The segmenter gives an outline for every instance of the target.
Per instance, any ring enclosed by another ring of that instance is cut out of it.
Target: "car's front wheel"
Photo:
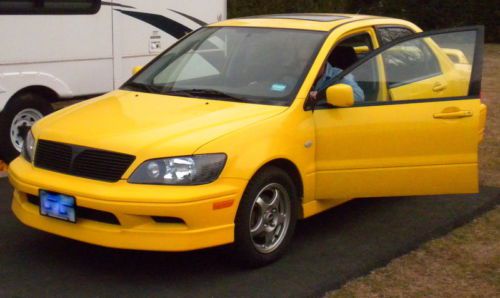
[[[237,214],[235,230],[235,244],[239,259],[247,266],[256,267],[268,264],[281,257],[289,245],[294,231],[298,215],[298,198],[296,188],[292,180],[285,171],[275,167],[269,167],[260,171],[249,183],[242,198]]]

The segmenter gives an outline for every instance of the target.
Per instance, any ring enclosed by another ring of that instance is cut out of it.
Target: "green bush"
[[[425,30],[482,24],[486,27],[486,41],[491,42],[500,42],[500,7],[497,0],[478,1],[474,0],[430,0],[426,1],[408,0],[357,0],[351,1],[339,0],[228,0],[229,16],[231,18],[244,16],[277,13],[310,12],[342,12],[389,16],[409,20],[415,23]]]

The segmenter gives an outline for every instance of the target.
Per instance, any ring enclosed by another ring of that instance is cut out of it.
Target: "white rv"
[[[93,0],[0,0],[0,158],[9,162],[17,156],[22,147],[24,136],[33,123],[52,111],[51,103],[65,99],[76,98],[86,98],[107,92],[118,87],[129,78],[134,66],[143,65],[186,34],[206,24],[215,22],[226,18],[227,8],[226,0],[111,0],[107,1]]]

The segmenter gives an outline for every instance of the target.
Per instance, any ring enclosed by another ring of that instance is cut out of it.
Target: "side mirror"
[[[132,75],[134,75],[138,73],[143,67],[144,66],[137,66],[133,67],[132,71]]]
[[[342,107],[350,107],[354,105],[354,94],[353,89],[350,85],[344,84],[337,84],[327,88],[326,95],[327,103],[333,106]]]

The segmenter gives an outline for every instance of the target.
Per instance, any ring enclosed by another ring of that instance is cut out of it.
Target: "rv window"
[[[5,13],[11,11],[33,11],[35,7],[35,1],[31,0],[14,0],[10,1],[0,1],[0,11],[1,13]]]
[[[0,1],[0,14],[64,14],[94,14],[99,11],[101,4],[100,0],[5,0]]]

